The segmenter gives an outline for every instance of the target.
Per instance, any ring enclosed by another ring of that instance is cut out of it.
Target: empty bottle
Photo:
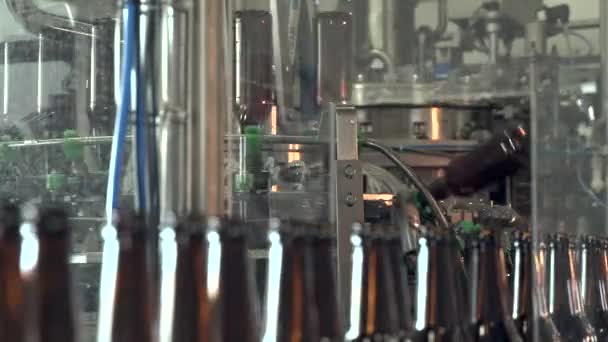
[[[259,306],[253,276],[248,257],[248,235],[251,231],[250,227],[242,223],[225,221],[220,229],[221,245],[221,253],[219,283],[220,307],[221,317],[220,321],[221,333],[221,342],[251,342],[258,341],[260,333]]]
[[[78,341],[76,333],[74,302],[71,291],[72,287],[72,278],[70,270],[70,237],[71,229],[67,213],[60,209],[53,208],[42,210],[36,227],[39,243],[38,262],[35,275],[36,283],[37,314],[35,331],[39,341],[56,341],[69,342]]]
[[[552,237],[549,243],[548,255],[550,267],[549,272],[549,311],[559,331],[564,339],[574,341],[597,341],[596,332],[585,314],[578,279],[578,275],[575,246],[566,236],[559,234]]]
[[[457,240],[451,233],[436,233],[428,232],[418,240],[420,247],[417,260],[417,286],[415,295],[416,301],[416,314],[414,326],[415,330],[412,334],[413,341],[451,341],[456,342],[473,341],[467,321],[468,314],[467,303],[467,297],[464,280],[465,275]]]
[[[532,282],[532,276],[531,269],[532,263],[529,236],[526,233],[514,232],[511,248],[512,251],[510,284],[512,303],[511,313],[520,335],[525,338],[531,336],[530,324],[532,305],[532,298],[531,294]]]
[[[234,45],[236,56],[234,64],[235,80],[235,99],[234,103],[239,113],[239,121],[244,126],[259,126],[265,128],[265,133],[276,132],[276,124],[271,117],[271,109],[273,105],[274,85],[272,54],[272,18],[270,13],[263,11],[248,10],[235,12],[235,38]]]
[[[354,253],[359,253],[360,257],[353,256],[353,282],[351,286],[351,326],[347,334],[347,340],[362,340],[369,339],[375,341],[395,339],[401,334],[399,323],[399,311],[397,303],[397,296],[391,256],[385,226],[381,225],[368,226],[357,235],[361,243],[355,247]]]
[[[341,317],[341,313],[339,309],[336,264],[336,242],[334,225],[320,225],[316,235],[313,239],[314,261],[315,277],[314,275],[315,287],[315,295],[319,319],[319,333],[322,339],[335,342],[343,340],[344,335]]]
[[[469,247],[472,260],[469,263],[469,278],[470,300],[472,298],[471,315],[475,340],[480,341],[523,341],[518,332],[510,312],[511,308],[504,253],[494,232],[483,230],[480,235],[472,238],[474,240]]]
[[[406,336],[413,326],[411,293],[408,278],[408,270],[405,262],[401,237],[397,227],[390,227],[392,228],[387,237],[392,270],[396,295],[396,299],[398,314],[398,323],[401,336]]]
[[[20,213],[19,209],[15,206],[7,204],[0,207],[0,336],[3,340],[15,342],[24,342],[24,286],[22,277],[20,273],[20,264],[21,238],[19,233]]]
[[[153,341],[154,333],[154,314],[152,306],[152,281],[149,270],[150,264],[147,259],[147,236],[153,233],[148,229],[142,216],[124,212],[120,214],[117,229],[117,235],[119,247],[118,258],[118,266],[114,288],[114,300],[111,338],[112,342],[130,342],[135,341],[148,342]]]
[[[534,269],[532,294],[534,306],[533,316],[530,322],[535,325],[529,328],[529,332],[537,331],[539,340],[542,341],[559,342],[563,340],[559,331],[549,311],[548,298],[549,288],[547,285],[548,274],[547,267],[547,249],[546,244],[541,242],[533,254],[533,263]]]
[[[200,342],[209,340],[209,321],[211,313],[211,303],[208,297],[207,276],[208,243],[206,233],[206,224],[202,218],[192,217],[176,227],[177,256],[175,274],[174,312],[172,320],[171,341],[185,341]]]
[[[279,311],[278,341],[292,342],[305,341],[319,341],[320,337],[317,304],[315,297],[314,264],[314,257],[312,247],[312,234],[311,227],[304,227],[297,225],[292,225],[287,232],[282,233],[283,250],[280,288],[273,291],[279,291],[280,300]],[[269,287],[269,291],[274,290]]]
[[[606,251],[602,246],[602,242],[592,237],[585,237],[581,243],[581,254],[580,261],[581,271],[580,273],[581,295],[584,305],[584,310],[592,325],[595,327],[597,335],[600,340],[604,340],[608,339],[608,299],[606,298],[607,282],[607,266],[604,262],[603,257]]]

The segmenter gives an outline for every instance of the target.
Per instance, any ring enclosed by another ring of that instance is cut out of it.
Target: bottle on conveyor
[[[390,341],[398,338],[401,333],[400,329],[396,289],[389,246],[384,225],[366,225],[358,235],[360,244],[354,247],[353,257],[351,299],[350,307],[351,313],[350,329],[347,333],[347,339],[361,341]],[[354,253],[362,253],[362,258],[356,258]]]
[[[78,341],[76,330],[76,319],[72,294],[72,276],[70,270],[70,240],[71,228],[67,214],[64,210],[52,208],[42,210],[36,225],[36,230],[39,242],[39,248],[37,268],[35,272],[37,309],[35,333],[39,341],[51,341],[74,342]]]
[[[221,342],[259,342],[260,330],[260,315],[258,299],[250,261],[248,255],[248,243],[251,227],[243,223],[225,221],[220,228],[219,233],[221,241],[221,250],[219,284],[220,307],[221,316],[219,321],[221,332]]]
[[[584,310],[591,323],[596,330],[597,337],[602,341],[608,339],[608,300],[606,297],[608,269],[608,264],[604,264],[607,260],[603,258],[606,256],[606,251],[603,247],[603,242],[592,237],[585,237],[581,243],[581,256],[580,261],[581,270],[580,274],[581,280],[581,295],[584,305]]]
[[[417,260],[417,288],[413,298],[416,298],[416,313],[412,340],[417,342],[438,341],[468,342],[474,340],[471,334],[469,325],[466,318],[469,317],[468,309],[464,266],[462,262],[459,244],[452,233],[446,232],[433,233],[428,231],[419,240],[419,250]]]
[[[25,317],[24,304],[24,288],[23,279],[20,272],[20,265],[21,237],[19,232],[20,220],[20,210],[14,205],[7,204],[0,206],[0,336],[3,340],[15,342],[20,342],[24,341],[24,321]]]
[[[529,327],[529,331],[538,331],[539,341],[558,342],[564,341],[552,317],[549,309],[548,300],[549,287],[547,285],[548,281],[547,260],[547,247],[545,243],[540,243],[538,248],[533,254],[533,263],[534,269],[532,294],[533,302],[535,307],[534,311],[535,315],[529,321],[536,326]]]
[[[311,227],[299,224],[292,224],[282,235],[283,249],[280,286],[278,290],[280,299],[279,310],[278,341],[288,341],[299,342],[320,340],[319,317],[315,295],[314,270],[314,258],[312,246],[312,239],[314,232]],[[268,291],[272,291],[272,288],[268,287]]]
[[[175,274],[174,312],[168,323],[172,325],[170,340],[175,342],[182,341],[202,342],[209,341],[211,337],[209,324],[211,316],[213,302],[209,299],[207,278],[208,258],[208,247],[206,223],[202,218],[192,217],[176,227],[177,256]],[[161,319],[165,316],[161,313]],[[161,306],[161,310],[166,309]]]
[[[549,268],[548,283],[554,285],[549,287],[549,311],[555,323],[563,338],[567,340],[580,341],[597,341],[596,331],[585,314],[581,294],[578,278],[578,272],[576,258],[576,245],[566,236],[561,234],[557,234],[550,239],[548,253],[548,263],[555,266]]]
[[[398,312],[398,321],[401,337],[405,337],[411,330],[413,326],[411,293],[408,278],[408,270],[405,262],[401,235],[398,227],[391,227],[387,238],[388,247],[391,263],[391,268],[394,280],[397,306]]]
[[[147,259],[147,239],[151,232],[146,225],[143,217],[132,213],[124,212],[120,214],[117,226],[117,235],[119,247],[118,258],[118,266],[114,288],[114,303],[111,338],[111,342],[130,342],[135,341],[148,342],[153,341],[155,334],[154,314],[152,307],[152,281],[149,270],[150,264]]]
[[[322,339],[334,342],[343,341],[344,336],[343,327],[343,322],[341,318],[341,312],[339,308],[337,278],[335,251],[336,247],[335,231],[334,226],[327,224],[323,224],[318,227],[318,233],[313,239],[315,280],[315,295],[319,318],[319,332]]]
[[[471,304],[470,310],[474,337],[476,341],[490,341],[519,342],[523,341],[511,316],[511,302],[507,280],[505,255],[495,232],[485,229],[471,239],[468,247],[470,250],[468,264],[469,287]]]
[[[530,245],[530,238],[528,234],[524,232],[514,232],[511,247],[511,268],[510,285],[512,304],[511,313],[520,336],[528,339],[531,335],[531,321],[532,299],[531,295],[532,285],[532,276],[531,269],[532,263]]]

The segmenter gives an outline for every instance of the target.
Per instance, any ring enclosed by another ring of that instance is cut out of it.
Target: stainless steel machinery
[[[0,3],[0,195],[8,202],[28,208],[55,203],[67,208],[73,233],[72,263],[75,271],[82,340],[91,341],[108,326],[113,308],[101,305],[100,293],[105,293],[113,244],[122,241],[113,224],[113,208],[141,210],[138,227],[147,227],[146,260],[150,270],[150,309],[159,316],[158,337],[164,341],[204,335],[190,330],[204,329],[212,340],[265,340],[355,340],[365,338],[439,339],[524,341],[603,340],[608,330],[605,291],[608,281],[606,233],[608,190],[607,144],[608,6],[607,1],[477,0],[236,0],[218,1],[184,0],[95,1],[7,0]],[[196,302],[200,323],[193,320],[186,297],[176,295],[170,279],[198,295],[206,289],[209,301]],[[214,309],[216,304],[226,312],[248,312],[239,330]],[[19,232],[24,241],[36,241],[36,230],[28,225]],[[220,291],[235,293],[233,301],[221,296]],[[205,263],[204,276],[193,271]]]

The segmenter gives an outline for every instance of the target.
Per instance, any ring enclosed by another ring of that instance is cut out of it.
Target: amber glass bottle
[[[19,265],[21,246],[21,238],[19,232],[20,212],[17,207],[9,204],[5,204],[0,207],[0,336],[3,340],[16,342],[20,342],[24,341],[24,286],[20,271]]]

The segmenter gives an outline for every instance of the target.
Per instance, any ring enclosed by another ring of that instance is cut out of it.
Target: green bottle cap
[[[52,171],[51,173],[47,175],[46,184],[47,190],[52,191],[57,191],[61,189],[65,186],[66,182],[66,178],[64,174],[59,173],[55,171]]]
[[[74,130],[66,130],[63,135],[65,140],[63,144],[63,151],[66,156],[69,160],[74,161],[81,159],[83,155],[83,148],[82,144],[74,139],[79,137],[77,132]]]
[[[480,232],[481,231],[481,227],[479,224],[475,224],[474,222],[466,220],[467,221],[462,221],[460,224],[461,230],[462,228],[463,233],[468,234],[475,234]]]

